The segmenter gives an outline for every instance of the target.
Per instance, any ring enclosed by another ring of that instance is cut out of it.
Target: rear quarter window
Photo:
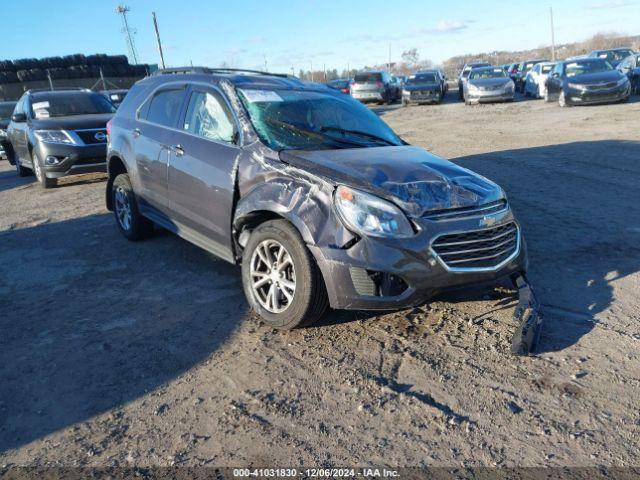
[[[181,109],[185,92],[184,88],[169,88],[158,91],[151,99],[146,114],[146,121],[162,126],[171,127],[175,125]]]

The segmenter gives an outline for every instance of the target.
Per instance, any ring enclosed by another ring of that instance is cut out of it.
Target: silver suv
[[[401,88],[394,78],[387,71],[369,71],[357,73],[351,86],[351,93],[352,97],[364,103],[373,102],[390,104],[400,97],[400,92]]]
[[[524,239],[502,189],[487,179],[404,142],[373,112],[347,95],[323,85],[302,82],[292,77],[224,69],[188,68],[162,71],[135,84],[109,124],[107,207],[114,212],[118,229],[131,241],[151,236],[156,224],[232,263],[242,265],[243,288],[250,304],[269,326],[291,328],[317,321],[328,308],[384,310],[402,308],[422,303],[440,290],[499,279],[506,276],[519,276],[527,267]]]

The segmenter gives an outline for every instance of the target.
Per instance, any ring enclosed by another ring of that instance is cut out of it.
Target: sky
[[[260,69],[283,72],[309,70],[358,68],[388,62],[399,61],[402,52],[416,47],[421,60],[429,59],[438,63],[454,55],[502,50],[522,50],[550,44],[549,7],[553,7],[557,44],[583,40],[598,32],[614,32],[633,35],[640,34],[640,0],[562,0],[548,1],[458,0],[454,1],[408,0],[261,0],[28,0],[2,0],[3,24],[6,39],[0,48],[0,59],[53,56],[77,53],[128,54],[121,19],[115,12],[119,3],[130,6],[129,23],[135,30],[134,37],[140,63],[159,63],[151,12],[156,11],[167,66],[200,65]]]

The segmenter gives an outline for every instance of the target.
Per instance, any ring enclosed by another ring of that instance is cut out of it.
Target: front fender
[[[330,185],[320,182],[316,184],[304,178],[296,178],[292,175],[270,178],[266,181],[256,183],[252,189],[238,200],[234,214],[233,225],[234,231],[238,236],[259,212],[270,212],[289,221],[298,231],[307,245],[332,246],[344,245],[352,239],[353,235],[343,227],[334,210],[332,201],[333,189]]]

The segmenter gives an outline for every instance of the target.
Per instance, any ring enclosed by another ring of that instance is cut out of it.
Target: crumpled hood
[[[396,147],[383,147],[309,151],[282,151],[279,156],[283,162],[317,175],[334,184],[344,184],[370,192],[393,201],[401,207],[407,215],[416,218],[422,216],[429,211],[475,206],[492,202],[505,197],[502,189],[490,180],[414,146],[400,146]]]

